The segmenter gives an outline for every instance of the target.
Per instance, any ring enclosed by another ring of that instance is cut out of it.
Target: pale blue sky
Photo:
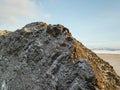
[[[120,48],[120,0],[0,0],[0,29],[15,30],[22,27],[26,24],[31,22],[40,21],[46,22],[50,24],[62,24],[70,29],[70,30],[74,37],[78,39],[81,42],[90,48],[99,47],[119,48]]]

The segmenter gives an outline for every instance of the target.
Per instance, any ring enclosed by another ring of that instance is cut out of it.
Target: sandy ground
[[[109,62],[110,65],[112,65],[117,74],[120,76],[120,54],[96,54],[104,60],[108,62]]]

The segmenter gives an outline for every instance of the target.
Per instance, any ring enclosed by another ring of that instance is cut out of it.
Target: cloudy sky
[[[0,0],[0,30],[11,30],[13,31],[19,28],[21,28],[26,24],[37,21],[41,21],[46,22],[49,24],[62,24],[70,29],[70,30],[75,38],[76,38],[81,42],[90,48],[94,48],[97,47],[102,48],[106,47],[111,48],[120,48],[120,0]]]

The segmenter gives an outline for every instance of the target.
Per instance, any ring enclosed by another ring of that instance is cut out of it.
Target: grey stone
[[[14,32],[10,32],[10,34],[7,33],[7,35],[1,34],[0,39],[0,89],[3,90],[95,90],[98,86],[96,82],[96,79],[93,67],[91,67],[91,63],[88,62],[87,58],[77,58],[77,60],[70,57],[71,55],[72,49],[75,45],[74,46],[73,39],[74,39],[71,35],[71,34],[67,28],[61,25],[47,25],[46,23],[40,22],[36,22],[27,25],[21,29],[18,30]],[[75,61],[74,63],[72,62]]]

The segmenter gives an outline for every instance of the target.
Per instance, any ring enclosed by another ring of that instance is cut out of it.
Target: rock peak
[[[59,24],[55,25],[53,25],[49,24],[49,25],[43,22],[34,22],[29,24],[28,24],[24,26],[21,30],[25,32],[34,32],[38,31],[43,30],[48,33],[54,36],[56,36],[60,34],[65,33],[71,35],[71,33],[70,33],[68,28],[64,27],[64,26]]]
[[[7,90],[117,90],[120,86],[120,77],[117,75],[112,66],[111,66],[106,62],[97,56],[97,55],[87,48],[81,43],[74,38],[73,38],[71,33],[70,33],[69,29],[60,24],[56,25],[47,24],[42,22],[36,22],[28,24],[21,29],[11,33],[12,34],[7,34],[3,37],[4,36],[0,36],[0,89],[3,89],[7,87]]]
[[[38,30],[42,30],[46,29],[48,25],[46,23],[42,22],[34,22],[29,24],[28,24],[23,27],[22,29],[27,32],[29,31],[30,32]]]

